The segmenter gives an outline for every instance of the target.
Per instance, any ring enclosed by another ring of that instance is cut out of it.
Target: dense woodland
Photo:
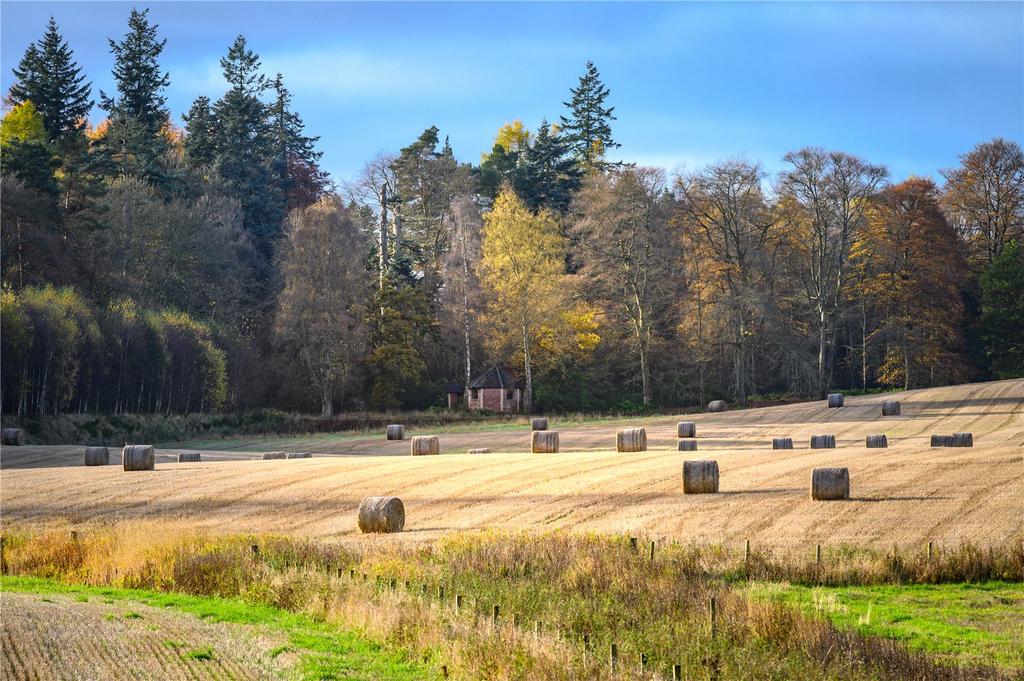
[[[781,393],[819,395],[830,389],[911,388],[1024,374],[1024,155],[1016,142],[996,138],[965,150],[956,168],[941,169],[942,185],[918,176],[896,182],[882,165],[836,150],[807,147],[786,154],[784,171],[770,177],[755,160],[727,159],[678,176],[616,160],[612,93],[590,63],[555,119],[529,131],[519,120],[503,126],[477,165],[460,163],[444,133],[432,125],[404,148],[368,160],[357,178],[331,178],[321,169],[317,138],[307,134],[282,76],[265,74],[255,49],[240,35],[219,62],[230,89],[216,102],[200,95],[177,124],[163,97],[170,80],[160,64],[164,43],[146,11],[131,11],[125,33],[110,40],[116,92],[95,92],[53,20],[25,51],[6,99],[2,127],[2,410],[9,414],[157,412],[178,413],[271,407],[305,411],[440,407],[446,383],[463,383],[489,365],[504,364],[523,377],[531,410],[630,411]],[[94,127],[87,118],[97,103],[105,118]]]

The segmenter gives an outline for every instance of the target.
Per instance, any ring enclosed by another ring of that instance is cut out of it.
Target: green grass
[[[403,653],[387,649],[357,632],[318,621],[309,616],[233,599],[191,596],[183,594],[65,584],[49,580],[25,577],[3,576],[0,580],[0,590],[35,594],[64,594],[72,597],[97,596],[127,605],[137,604],[174,609],[210,621],[264,627],[285,634],[288,639],[287,647],[275,648],[277,656],[286,650],[298,656],[296,671],[300,679],[321,680],[339,679],[368,681],[382,679],[393,681],[417,680],[436,675],[424,665],[412,660]],[[213,651],[207,647],[181,653],[187,657],[199,660],[213,659]],[[164,644],[174,648],[182,647],[178,641],[169,641]]]
[[[202,661],[209,660],[213,660],[215,656],[212,647],[208,646],[203,646],[187,652],[183,654],[183,657]]]
[[[795,606],[809,613],[826,617],[839,627],[857,630],[863,634],[899,640],[912,650],[921,651],[951,662],[991,664],[1001,667],[1021,669],[1024,662],[1024,583],[989,582],[978,584],[892,585],[849,587],[811,587],[764,583],[753,584],[749,590],[754,597],[771,599]]]

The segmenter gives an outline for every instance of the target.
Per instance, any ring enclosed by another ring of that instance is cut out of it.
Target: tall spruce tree
[[[273,170],[285,195],[289,211],[315,203],[324,193],[329,183],[328,175],[317,166],[322,153],[316,150],[315,145],[319,138],[305,135],[304,130],[305,126],[300,116],[291,107],[292,96],[284,84],[282,74],[278,73],[270,84],[275,96],[268,110],[270,132],[274,149]]]
[[[52,142],[60,140],[70,133],[81,131],[93,103],[90,97],[92,83],[86,82],[82,70],[74,60],[73,53],[60,33],[55,20],[51,17],[46,31],[41,40],[29,46],[13,73],[17,80],[10,89],[11,104],[20,104],[27,100],[32,102],[42,117],[48,140]]]
[[[605,107],[604,104],[611,91],[601,82],[600,75],[593,62],[588,61],[584,75],[580,77],[578,87],[571,89],[571,101],[562,103],[570,109],[569,116],[561,116],[562,130],[569,140],[573,151],[583,168],[603,170],[611,165],[604,160],[607,151],[621,146],[612,139],[611,121],[617,120],[613,114],[614,107]]]
[[[216,150],[215,168],[229,195],[241,203],[243,210],[243,224],[269,265],[276,237],[280,236],[285,204],[282,190],[271,169],[274,152],[267,107],[259,97],[268,88],[258,55],[247,47],[246,37],[239,35],[220,64],[230,88],[214,106]]]
[[[522,185],[522,192],[524,200],[531,209],[535,211],[545,208],[557,213],[563,214],[567,212],[575,192],[580,188],[582,171],[575,158],[571,155],[565,138],[559,131],[553,130],[545,119],[525,154],[524,179]]]
[[[148,22],[148,9],[141,11],[132,8],[128,21],[129,30],[121,42],[108,40],[115,61],[113,70],[118,96],[114,99],[101,91],[101,107],[116,118],[125,117],[135,118],[151,134],[158,134],[170,118],[163,92],[170,82],[169,75],[162,70],[158,61],[167,40],[157,40],[157,25]]]
[[[129,29],[121,42],[108,39],[114,61],[113,74],[117,90],[117,97],[110,96],[101,91],[100,106],[108,113],[110,122],[105,131],[95,142],[97,164],[106,174],[121,177],[132,175],[142,177],[159,187],[168,188],[169,179],[164,156],[169,146],[164,130],[170,119],[163,91],[169,84],[169,77],[160,67],[158,60],[166,42],[157,40],[157,26],[148,22],[148,9],[141,12],[132,9],[128,22]]]
[[[194,101],[189,110],[183,117],[186,125],[183,146],[186,163],[193,168],[203,168],[212,166],[216,158],[215,137],[216,132],[214,119],[209,98],[201,95]]]

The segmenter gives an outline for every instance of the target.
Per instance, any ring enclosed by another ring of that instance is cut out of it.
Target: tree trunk
[[[463,321],[464,343],[465,365],[465,376],[464,393],[467,410],[469,406],[469,385],[472,379],[471,356],[471,347],[470,324],[468,308],[468,294],[464,294],[464,314]]]
[[[470,397],[469,386],[472,379],[471,358],[471,346],[469,300],[469,287],[470,275],[467,251],[467,240],[465,232],[466,226],[461,224],[461,241],[463,276],[463,321],[465,368],[464,398],[468,410]]]
[[[867,358],[866,323],[866,306],[862,303],[862,365],[861,370],[862,376],[862,387],[865,391],[867,388]]]
[[[826,357],[827,335],[827,316],[824,308],[819,308],[819,320],[817,372],[818,392],[820,397],[824,397],[827,392],[828,387],[826,384]]]
[[[525,413],[532,413],[532,375],[531,362],[529,348],[529,339],[525,320],[522,327],[522,332],[524,356],[525,387],[524,394],[524,402],[523,409]]]
[[[903,348],[904,370],[904,390],[910,390],[910,380],[909,357],[909,352],[906,344]]]
[[[321,415],[324,417],[329,417],[333,416],[333,392],[331,382],[327,380],[324,380],[321,386],[322,394],[322,406]]]
[[[388,243],[389,234],[388,230],[387,191],[386,184],[380,189],[380,204],[381,208],[379,230],[380,249],[379,258],[379,285],[380,291],[384,289],[385,277],[389,262]]]

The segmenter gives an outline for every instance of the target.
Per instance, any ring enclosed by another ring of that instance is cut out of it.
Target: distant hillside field
[[[432,540],[451,530],[489,527],[631,532],[680,541],[740,543],[744,540],[781,548],[841,544],[881,548],[927,542],[1001,545],[1023,536],[1024,521],[1024,379],[904,392],[882,396],[848,397],[844,408],[828,409],[824,401],[725,413],[635,419],[560,427],[554,418],[549,428],[560,431],[560,454],[530,454],[527,426],[441,434],[441,456],[409,457],[409,441],[389,442],[380,436],[352,435],[245,441],[232,451],[202,450],[202,463],[176,463],[177,450],[159,450],[156,471],[125,473],[119,465],[83,467],[81,446],[31,446],[3,448],[1,497],[6,528],[70,523],[79,527],[122,521],[173,521],[179,528],[229,532],[264,531],[323,537],[356,537],[356,508],[365,495],[398,495],[406,503],[406,533],[378,539],[383,542]],[[822,466],[847,466],[851,474],[851,500],[817,503],[808,499],[811,469]],[[721,471],[720,495],[683,496],[681,466],[686,459],[715,459]],[[647,427],[649,452],[615,453],[615,429],[624,425]],[[676,452],[675,423],[681,419],[697,422],[698,452]],[[974,448],[931,448],[930,435],[972,431]],[[273,449],[314,452],[311,459],[262,461],[258,452]],[[809,450],[808,441],[815,434],[835,434],[836,450]],[[888,398],[902,401],[902,416],[881,417],[881,402]],[[886,434],[889,449],[866,449],[865,435]],[[772,451],[773,437],[793,437],[795,450]],[[468,448],[490,447],[492,454],[466,454]],[[120,463],[120,451],[113,450],[112,462]]]

